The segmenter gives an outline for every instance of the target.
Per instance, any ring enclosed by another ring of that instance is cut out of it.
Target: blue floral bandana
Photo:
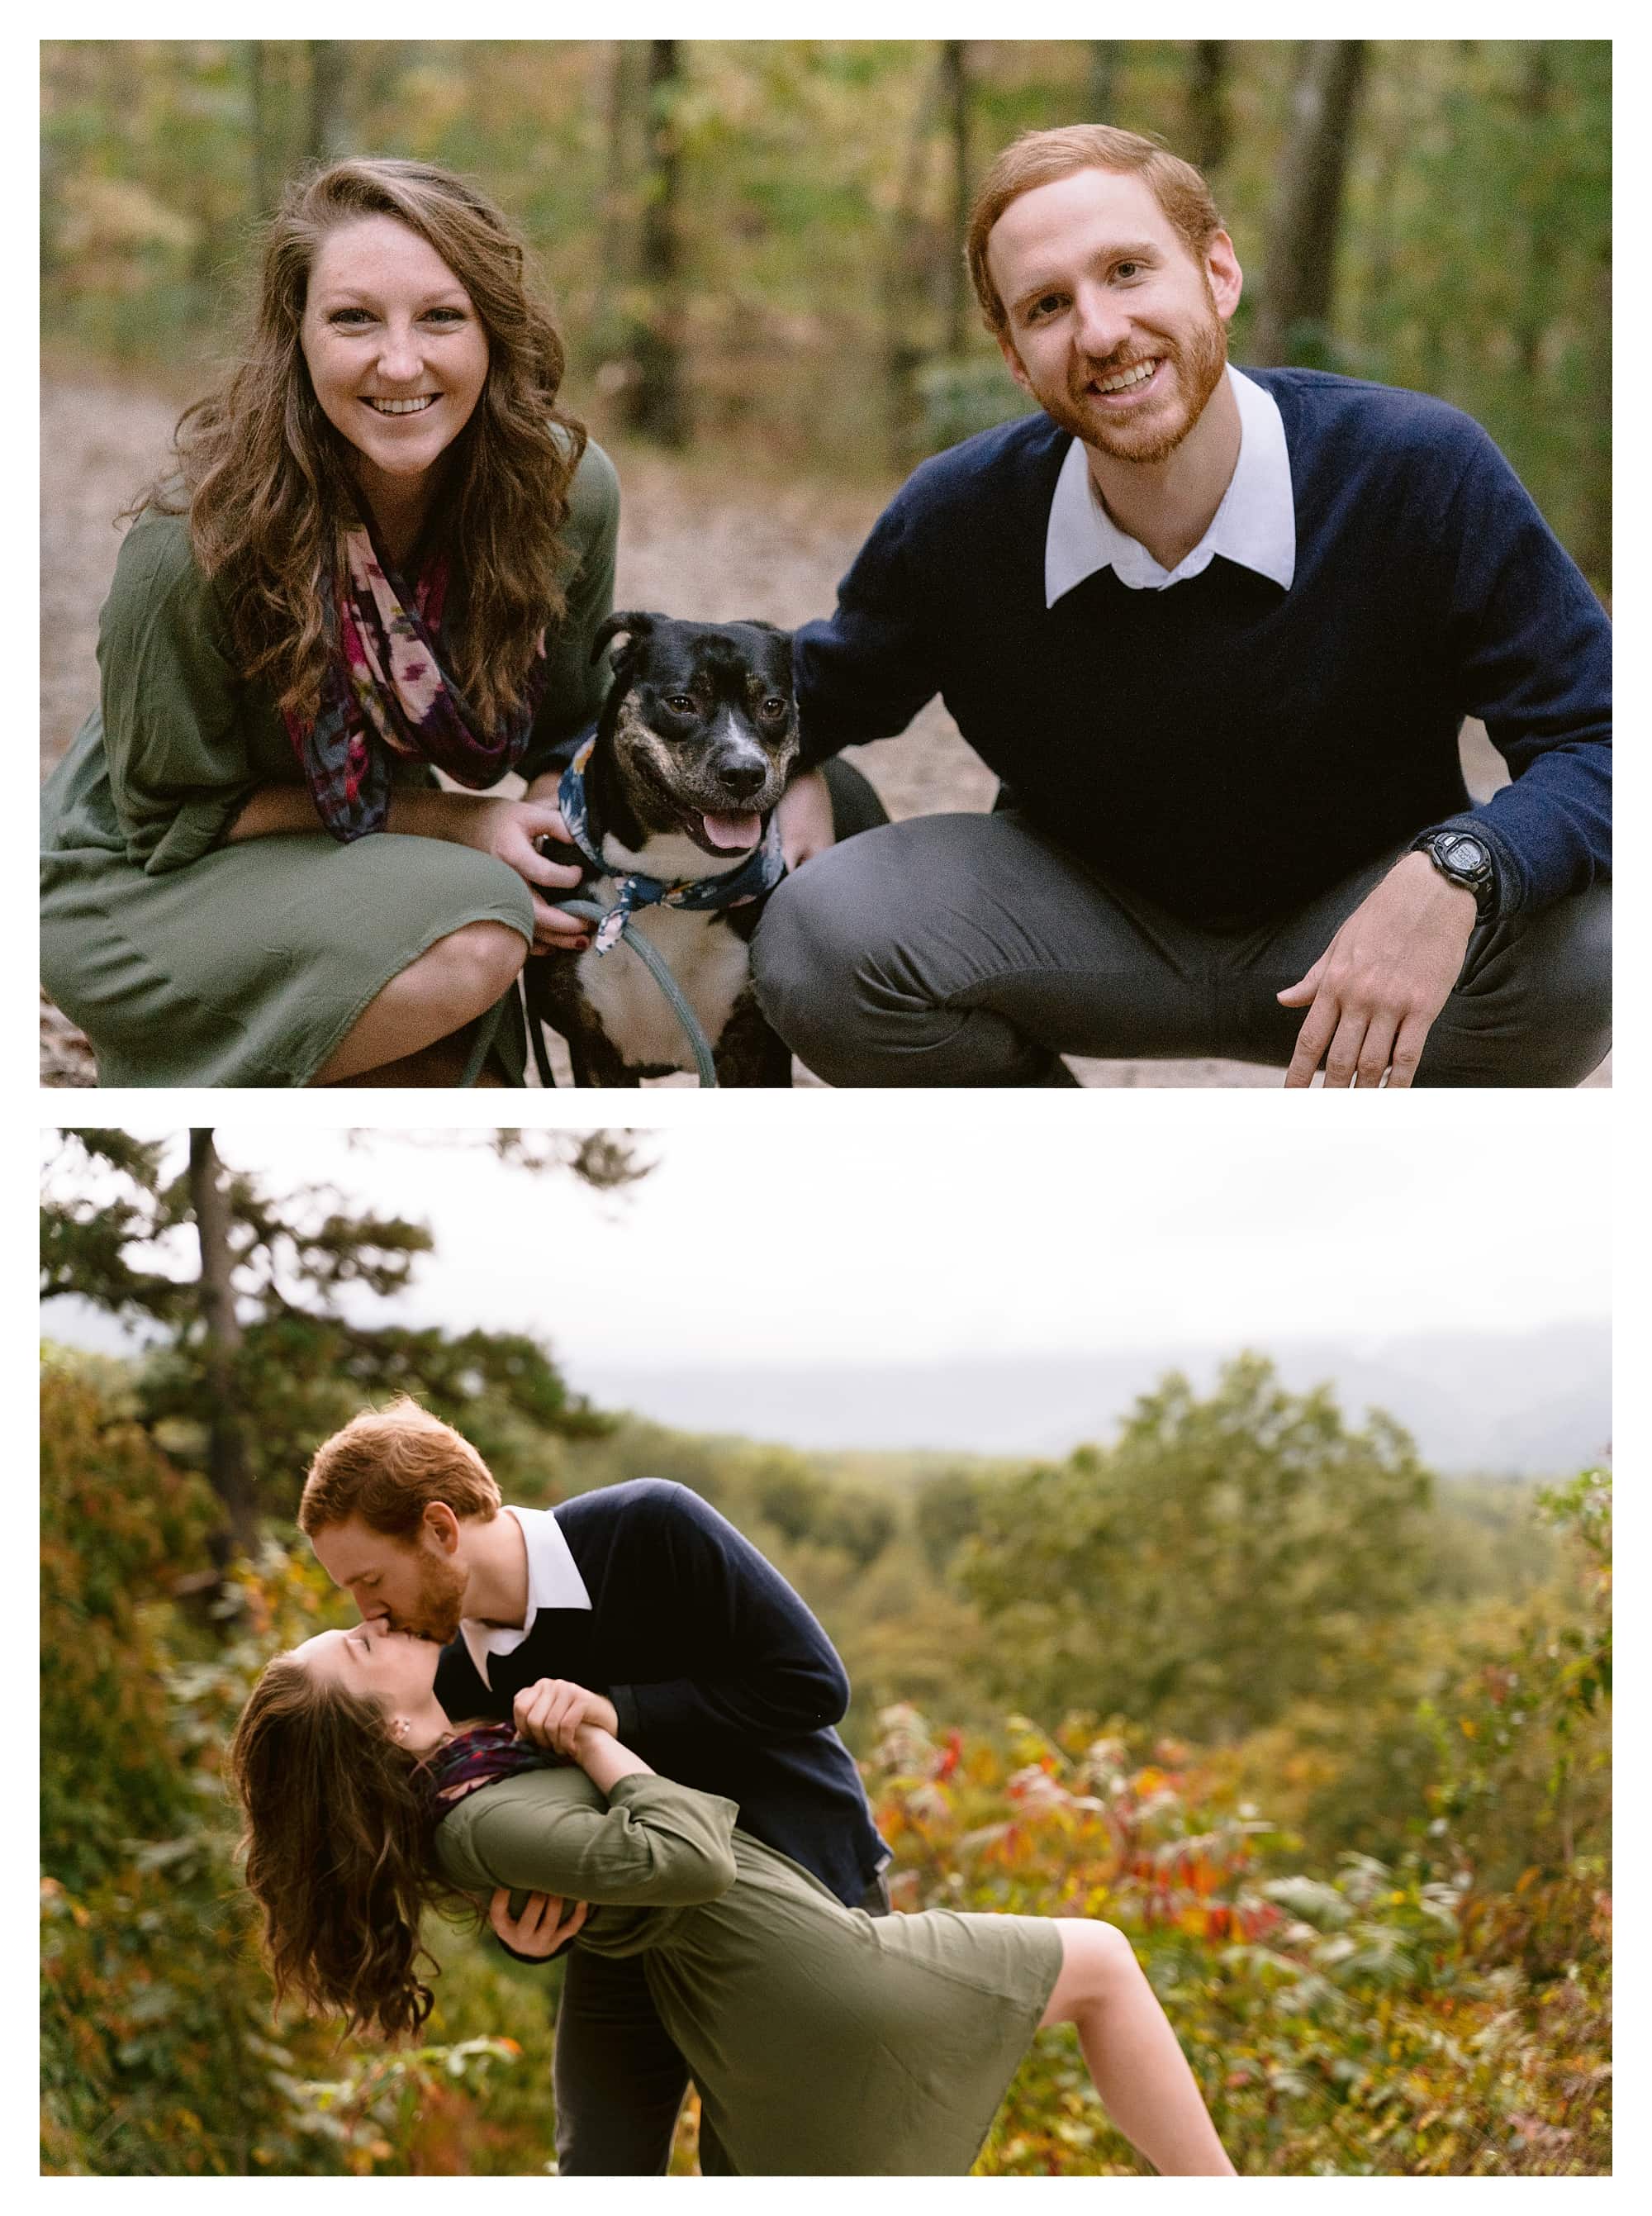
[[[585,771],[596,743],[594,736],[585,742],[561,776],[557,802],[570,840],[599,874],[616,880],[616,902],[599,926],[593,943],[596,953],[604,954],[619,939],[626,922],[634,912],[656,904],[688,909],[713,910],[746,904],[769,892],[787,872],[777,821],[772,814],[762,842],[743,863],[724,874],[668,883],[638,872],[621,876],[602,855],[591,828],[585,791]]]

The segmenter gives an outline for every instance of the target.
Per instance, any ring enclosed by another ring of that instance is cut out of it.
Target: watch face
[[[1460,834],[1451,841],[1446,848],[1442,858],[1447,866],[1467,871],[1476,871],[1486,866],[1489,860],[1488,851],[1479,840],[1467,834]]]

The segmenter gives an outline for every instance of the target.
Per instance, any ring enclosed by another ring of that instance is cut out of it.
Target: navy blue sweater
[[[1192,920],[1224,928],[1279,916],[1435,823],[1471,823],[1495,850],[1504,915],[1582,889],[1610,871],[1611,627],[1599,603],[1489,435],[1460,412],[1429,397],[1299,369],[1246,371],[1276,398],[1283,418],[1294,497],[1298,560],[1289,591],[1219,555],[1199,576],[1162,590],[1129,589],[1108,568],[1045,608],[1044,548],[1052,496],[1071,439],[1041,413],[986,432],[923,464],[887,508],[841,585],[836,616],[797,632],[795,650],[805,759],[900,730],[937,690],[967,739],[1034,822],[1089,865]],[[1469,806],[1456,741],[1465,715],[1481,717],[1515,780],[1485,803]]]
[[[782,1577],[723,1517],[686,1487],[666,1480],[640,1479],[578,1496],[554,1511],[593,1604],[590,1610],[539,1610],[529,1634],[510,1654],[488,1658],[490,1684],[482,1681],[461,1637],[444,1649],[435,1683],[436,1697],[452,1719],[510,1718],[515,1692],[546,1676],[568,1679],[610,1698],[617,1712],[619,1739],[669,1778],[738,1802],[740,1826],[815,1874],[845,1904],[856,1905],[886,1857],[853,1760],[833,1727],[848,1708],[849,1681],[826,1632]]]

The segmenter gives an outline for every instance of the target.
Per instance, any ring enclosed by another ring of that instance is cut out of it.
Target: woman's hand
[[[577,1758],[576,1742],[581,1728],[592,1724],[611,1734],[617,1730],[617,1715],[612,1702],[569,1681],[544,1678],[518,1691],[513,1702],[513,1725],[519,1737],[572,1758]]]
[[[536,842],[545,836],[571,845],[561,812],[550,799],[511,799],[445,794],[444,798],[458,803],[447,836],[477,851],[493,854],[517,871],[534,892],[535,938],[531,953],[581,951],[591,943],[588,923],[544,902],[535,889],[568,889],[579,883],[582,868],[553,862],[538,852]]]
[[[492,1894],[488,1919],[496,1936],[516,1953],[537,1959],[548,1959],[575,1936],[587,1917],[589,1903],[575,1902],[563,1917],[564,1900],[542,1893],[530,1893],[519,1915],[513,1916],[510,1910],[511,1889],[501,1887]]]
[[[655,1775],[650,1764],[621,1744],[611,1733],[588,1720],[580,1727],[574,1742],[574,1758],[596,1786],[606,1794],[623,1776]]]

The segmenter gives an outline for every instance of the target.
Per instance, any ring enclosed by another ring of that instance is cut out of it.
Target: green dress
[[[593,1904],[575,1944],[610,1955],[640,1955],[659,2016],[686,2061],[734,2175],[948,2176],[967,2173],[1053,1989],[1064,1957],[1059,1929],[1051,1921],[942,1911],[877,1917],[845,1907],[808,1872],[736,1827],[736,1804],[653,1775],[623,1778],[605,1799],[577,1768],[531,1770],[474,1792],[446,1814],[436,1835],[442,1872],[467,1892],[529,1888]]]
[[[533,909],[524,879],[496,858],[430,838],[378,833],[342,846],[322,829],[224,845],[224,834],[256,788],[304,780],[271,692],[236,674],[220,594],[194,564],[186,519],[147,512],[126,535],[100,625],[101,700],[42,791],[41,978],[52,998],[90,1037],[104,1086],[302,1086],[310,1081],[378,992],[437,940],[472,920],[501,920],[531,941]],[[606,674],[590,662],[591,638],[611,606],[619,488],[609,458],[587,445],[571,489],[566,615],[547,642],[550,677],[525,768],[531,775],[550,748],[590,722],[599,706]],[[398,779],[428,783],[422,764],[396,762]],[[520,1027],[507,1046],[511,1074],[520,1076]]]

